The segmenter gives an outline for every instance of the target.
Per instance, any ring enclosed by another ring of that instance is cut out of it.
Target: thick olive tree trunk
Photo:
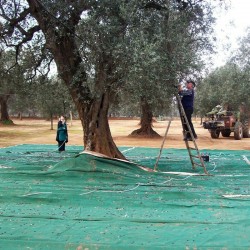
[[[113,157],[118,158],[125,159],[125,158],[118,149],[115,144],[112,137],[108,121],[109,96],[108,92],[102,94],[99,98],[93,101],[89,109],[87,109],[85,114],[83,115],[84,119],[81,119],[83,124],[84,132],[84,141],[85,149],[97,152]]]
[[[141,98],[141,117],[140,122],[141,128],[138,129],[133,131],[130,135],[131,136],[135,137],[139,136],[146,137],[160,137],[160,136],[157,132],[152,129],[153,118],[153,114],[151,108],[146,99],[145,97]]]
[[[102,54],[100,51],[100,61],[96,68],[96,78],[91,89],[87,83],[87,75],[83,66],[82,61],[76,42],[75,28],[78,24],[81,14],[84,9],[84,1],[78,6],[82,8],[81,11],[76,10],[69,20],[68,24],[62,25],[56,21],[54,17],[44,10],[42,5],[36,0],[27,0],[29,4],[32,15],[35,17],[46,39],[46,45],[53,55],[59,75],[63,79],[69,90],[75,104],[78,110],[79,116],[82,122],[84,136],[83,139],[85,149],[101,153],[111,157],[115,157],[124,159],[124,157],[115,144],[112,138],[108,122],[108,118],[107,116],[109,105],[110,88],[111,84],[110,79],[113,72],[112,69],[112,62],[105,57],[105,50]],[[58,30],[54,28],[58,26]],[[66,28],[70,25],[70,29]]]

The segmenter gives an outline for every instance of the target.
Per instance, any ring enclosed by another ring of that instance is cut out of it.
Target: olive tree
[[[20,1],[5,1],[1,3],[1,15],[5,20],[2,26],[2,36],[7,46],[14,46],[19,54],[24,46],[36,46],[37,50],[35,60],[36,69],[44,65],[44,58],[48,61],[52,56],[55,61],[59,75],[63,80],[68,88],[74,102],[77,108],[82,123],[84,134],[84,145],[86,149],[100,152],[113,157],[124,158],[117,148],[113,141],[109,128],[107,116],[109,104],[109,100],[115,85],[120,80],[119,63],[119,47],[115,48],[119,44],[115,41],[123,38],[125,33],[126,23],[122,13],[123,9],[122,7],[126,1],[56,1],[38,1],[34,0]],[[84,34],[78,35],[81,30],[81,22],[84,23]],[[94,50],[96,51],[95,56],[89,57],[86,55]],[[85,60],[92,60],[92,65],[86,66]]]
[[[9,115],[9,107],[16,99],[16,95],[21,92],[24,85],[24,80],[22,68],[18,65],[12,66],[13,64],[14,59],[12,51],[2,51],[0,55],[0,121],[3,123],[7,124],[11,124],[13,123]]]
[[[155,2],[147,5],[144,9],[140,10],[138,21],[141,25],[131,30],[132,42],[132,46],[131,50],[134,55],[133,60],[133,66],[129,73],[129,78],[127,88],[130,92],[135,102],[139,100],[141,108],[141,128],[132,132],[133,136],[141,135],[154,136],[159,135],[152,129],[153,113],[161,111],[161,116],[170,112],[173,97],[176,93],[177,89],[173,87],[181,79],[200,74],[202,67],[202,55],[212,50],[212,45],[210,33],[213,25],[212,8],[208,3],[202,3],[199,1],[167,1],[163,2]]]

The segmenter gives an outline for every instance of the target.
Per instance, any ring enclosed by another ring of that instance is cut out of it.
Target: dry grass
[[[22,119],[24,120],[13,119],[15,125],[0,125],[0,147],[5,147],[20,144],[55,144],[57,120],[54,121],[54,130],[51,130],[51,126],[50,121],[34,119]],[[162,142],[162,138],[132,138],[128,136],[132,131],[139,128],[139,119],[111,119],[109,122],[114,141],[119,146],[161,147]],[[202,149],[217,149],[250,150],[250,138],[239,140],[235,140],[232,136],[228,138],[211,139],[209,132],[200,126],[200,120],[194,120],[194,125],[199,138],[197,141],[198,147]],[[164,147],[167,148],[186,148],[182,138],[182,131],[181,124],[179,119],[174,119],[171,124],[169,132]],[[69,139],[69,143],[66,145],[83,145],[83,134],[80,120],[73,120],[72,123],[68,121]],[[168,121],[159,121],[154,124],[154,130],[162,136],[164,136]]]

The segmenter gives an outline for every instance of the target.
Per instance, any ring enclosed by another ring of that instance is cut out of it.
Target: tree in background
[[[235,79],[233,79],[234,83],[233,87],[233,91],[237,92],[238,97],[239,95],[239,100],[240,102],[244,102],[247,107],[248,111],[250,111],[250,97],[249,99],[250,93],[250,26],[247,31],[246,36],[242,38],[239,42],[240,46],[238,50],[235,51],[235,55],[231,58],[230,62],[233,64],[237,65],[237,67],[239,67],[238,73],[235,75]]]
[[[68,90],[59,80],[53,79],[49,80],[49,78],[45,76],[31,76],[30,72],[26,73],[25,67],[30,68],[30,57],[22,57],[18,64],[15,63],[15,55],[12,50],[1,53],[0,68],[1,79],[0,90],[1,122],[5,124],[13,124],[9,114],[18,114],[19,118],[22,119],[23,114],[32,113],[33,116],[37,113],[51,118],[55,115],[65,114],[65,104],[72,105],[72,101],[70,101]],[[28,54],[26,50],[26,55]]]
[[[5,52],[2,51],[0,59],[0,74],[1,78],[0,91],[1,121],[5,124],[14,124],[10,119],[10,114],[18,114],[19,118],[22,119],[23,114],[30,114],[44,117],[52,119],[54,116],[65,115],[69,108],[73,106],[68,90],[61,80],[55,77],[50,79],[46,76],[36,76],[26,72],[25,68],[30,69],[30,54],[32,53],[25,52],[18,64],[15,63],[15,54],[12,49]]]
[[[137,21],[140,25],[131,30],[132,44],[130,51],[133,55],[133,65],[129,73],[129,78],[127,86],[134,100],[134,102],[140,100],[141,112],[141,128],[133,131],[131,135],[136,136],[160,136],[152,129],[153,113],[161,111],[161,116],[170,112],[172,101],[177,89],[172,87],[177,84],[179,79],[186,78],[191,75],[199,74],[202,64],[201,55],[212,50],[211,41],[209,35],[212,28],[213,21],[210,6],[203,5],[199,2],[193,1],[188,2],[182,1],[167,1],[163,3],[159,2],[154,2],[147,3],[141,11]]]
[[[6,52],[3,50],[0,55],[0,83],[1,81],[0,88],[0,119],[1,123],[8,124],[13,124],[12,120],[10,119],[9,112],[9,107],[10,103],[14,101],[15,99],[16,94],[21,91],[24,81],[23,73],[21,69],[18,65],[14,65],[14,57],[13,52],[9,51]]]
[[[239,49],[235,51],[233,55],[226,65],[218,68],[209,74],[201,83],[197,91],[197,105],[199,114],[203,116],[213,108],[217,105],[229,104],[233,110],[239,110],[240,105],[244,103],[248,112],[250,109],[250,98],[249,100],[250,92],[250,34],[249,30],[245,37],[240,41],[240,45]]]
[[[72,107],[73,104],[69,94],[68,90],[61,80],[55,77],[54,77],[50,79],[46,78],[39,78],[34,85],[33,88],[36,88],[36,91],[35,96],[37,109],[41,111],[43,115],[49,119],[50,119],[51,123],[51,128],[53,131],[53,119],[62,115],[63,115],[67,118],[69,118],[69,111],[70,113],[69,107]]]
[[[222,67],[218,68],[214,71],[210,73],[208,77],[207,77],[201,82],[197,91],[196,106],[198,111],[201,116],[205,116],[206,113],[212,110],[215,106],[219,105],[223,106],[228,103],[232,109],[236,109],[239,105],[241,98],[238,94],[237,88],[235,88],[241,81],[241,77],[242,77],[240,69],[234,64],[229,63]]]

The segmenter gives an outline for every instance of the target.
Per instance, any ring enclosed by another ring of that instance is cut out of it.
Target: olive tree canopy
[[[1,40],[6,46],[15,49],[17,53],[17,63],[22,54],[22,50],[32,48],[30,58],[31,67],[28,76],[32,77],[38,73],[46,73],[49,69],[53,59],[56,64],[58,73],[66,85],[77,108],[82,123],[84,136],[83,140],[85,149],[102,153],[111,157],[124,158],[116,146],[112,138],[108,122],[108,111],[110,103],[117,91],[123,87],[132,68],[130,64],[136,64],[140,60],[144,60],[143,53],[139,53],[144,43],[154,43],[150,40],[144,40],[144,36],[135,36],[135,31],[139,31],[142,24],[145,28],[150,20],[146,17],[152,12],[155,16],[153,29],[147,33],[152,35],[155,29],[159,41],[165,41],[165,65],[167,65],[166,78],[172,81],[181,72],[185,74],[192,67],[190,63],[184,67],[186,62],[190,62],[190,58],[200,53],[201,43],[204,49],[210,43],[204,43],[206,31],[209,31],[211,22],[211,9],[208,1],[194,0],[189,1],[175,0],[159,0],[155,1],[139,0],[84,0],[1,0],[0,7],[1,25],[0,29]],[[185,48],[189,44],[193,44],[181,53],[174,49],[178,42]],[[168,27],[168,17],[184,21]],[[155,19],[159,12],[164,13],[165,18]],[[155,51],[156,56],[164,55],[164,51]],[[179,25],[178,34],[170,31]],[[137,43],[138,51],[130,49]],[[157,67],[152,72],[157,75]],[[136,72],[141,76],[145,72]],[[164,70],[159,66],[161,74]],[[183,66],[173,66],[172,64]],[[137,85],[135,80],[133,84]]]

